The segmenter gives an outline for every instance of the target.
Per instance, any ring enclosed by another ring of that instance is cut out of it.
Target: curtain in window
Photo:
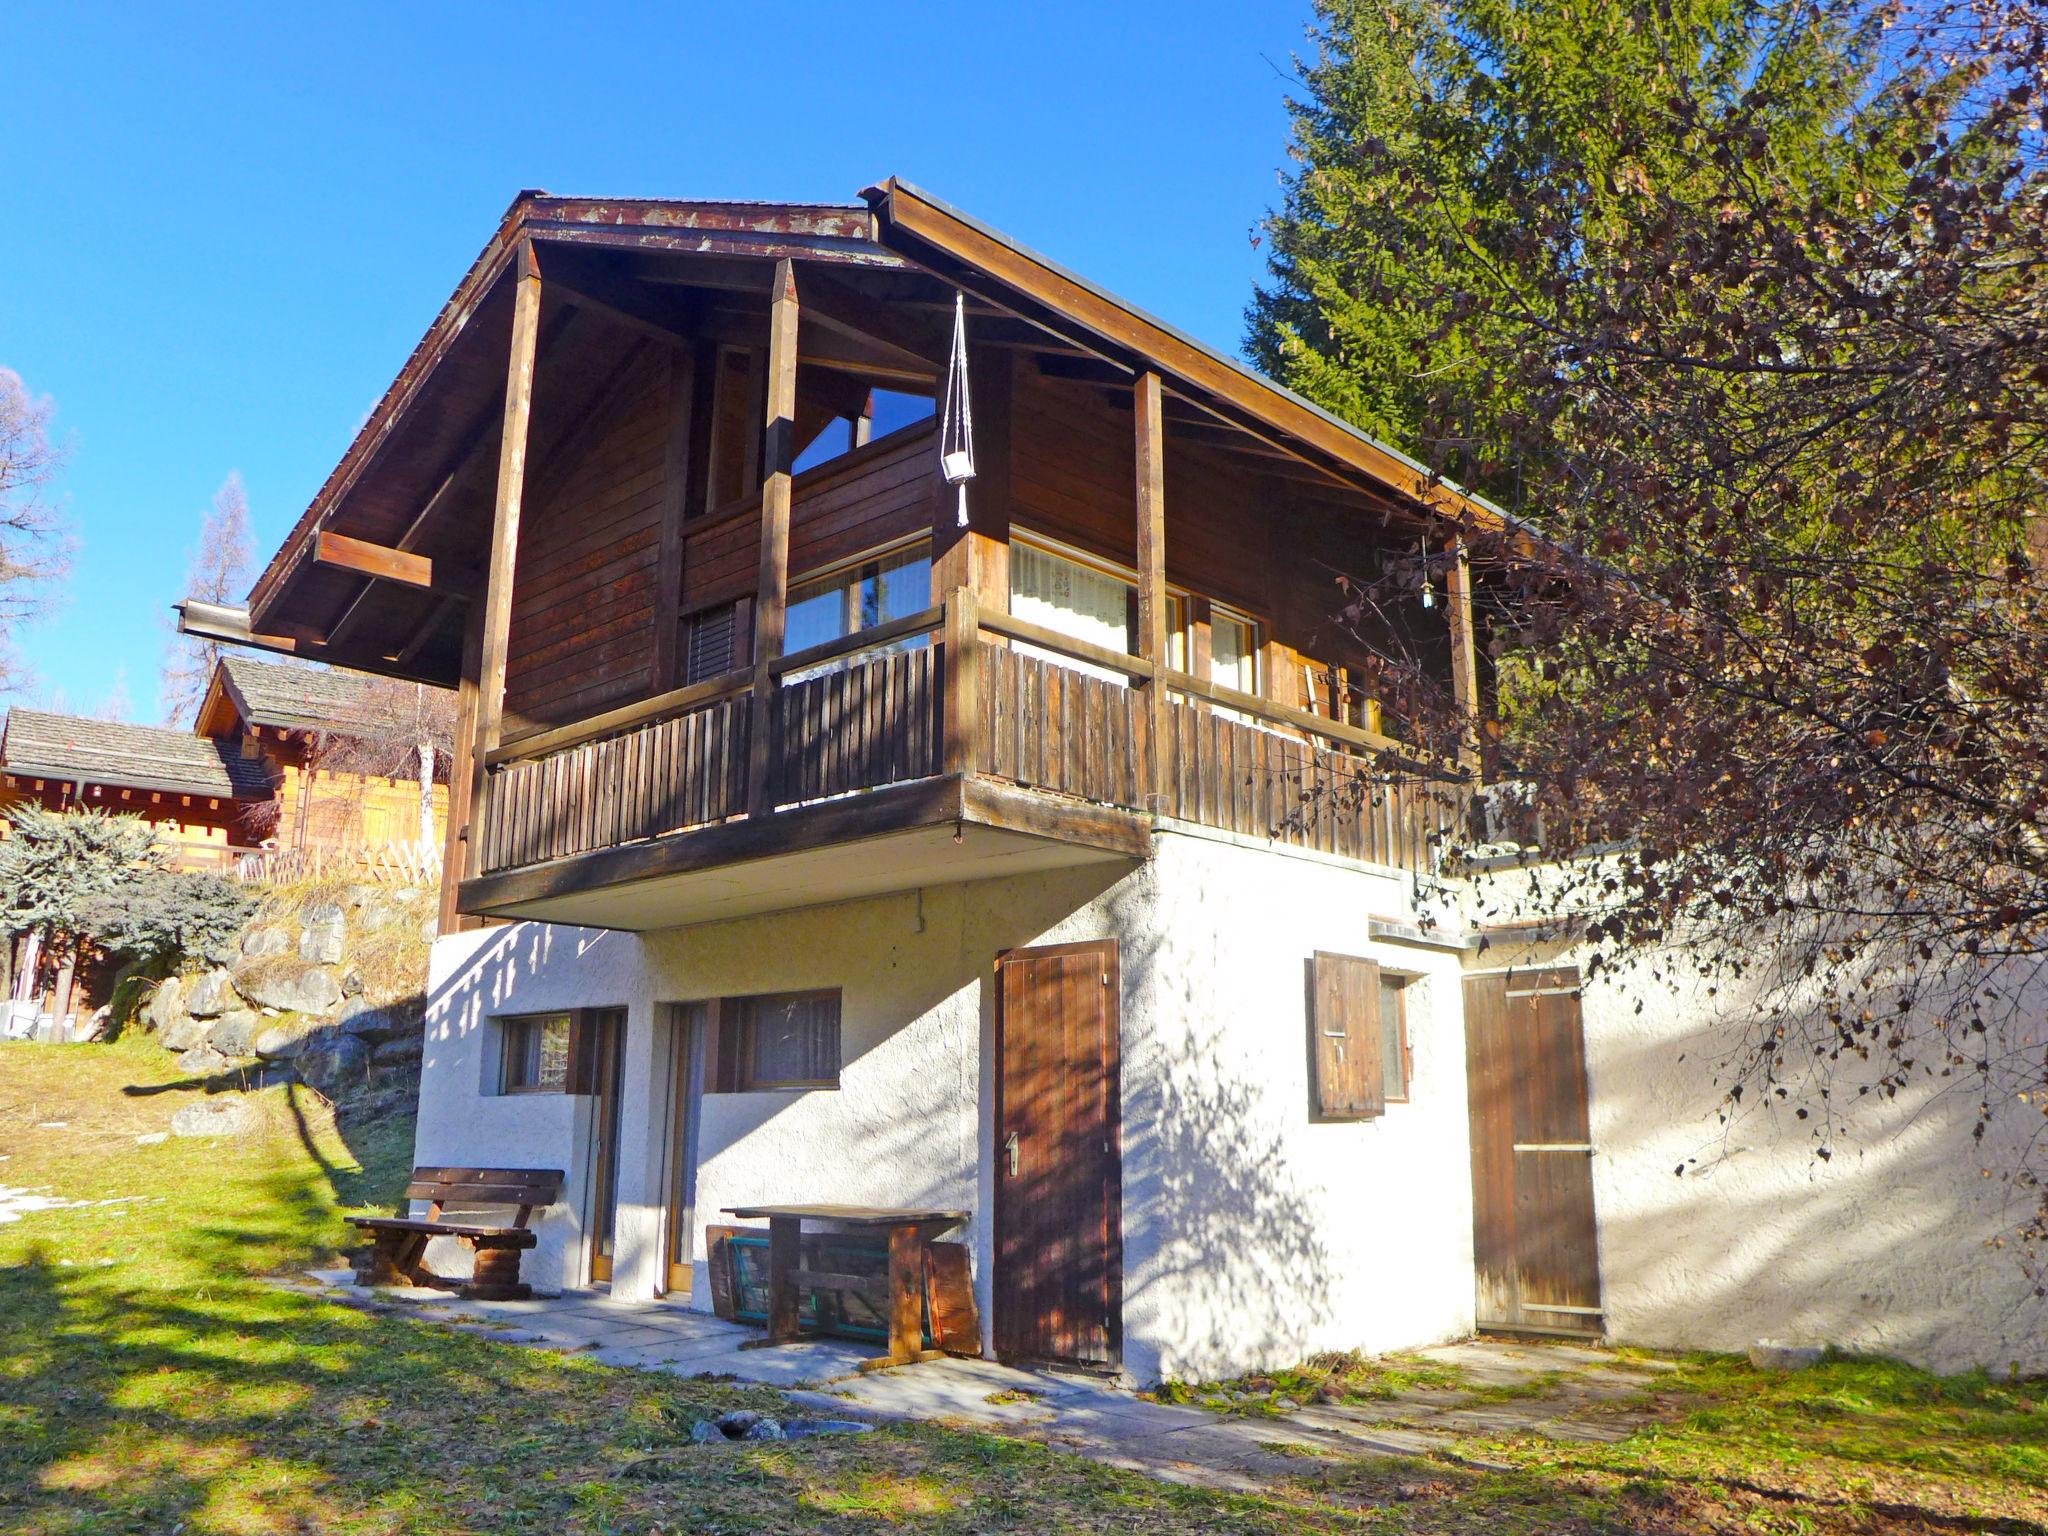
[[[1213,610],[1211,626],[1211,681],[1247,693],[1256,693],[1255,643],[1251,623],[1228,615],[1220,610]]]
[[[839,1067],[839,1000],[836,994],[776,995],[739,999],[737,1005],[746,1044],[746,1087],[754,1088],[802,1084],[829,1084],[837,1082]]]
[[[1129,649],[1128,614],[1131,584],[1121,579],[1026,544],[1014,543],[1011,550],[1011,612],[1016,617],[1045,626],[1065,636],[1122,653]],[[1124,675],[1020,644],[1019,651],[1045,656],[1062,665],[1120,683],[1128,682]]]

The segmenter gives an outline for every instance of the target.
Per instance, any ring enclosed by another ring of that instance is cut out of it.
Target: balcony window
[[[788,602],[784,647],[785,655],[832,641],[923,610],[931,606],[930,546],[923,540],[863,560],[792,587]]]
[[[1257,664],[1258,642],[1257,626],[1250,618],[1215,604],[1211,613],[1210,681],[1249,694],[1257,694]]]

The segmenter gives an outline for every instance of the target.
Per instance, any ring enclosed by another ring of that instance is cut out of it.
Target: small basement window
[[[567,1092],[570,1068],[572,1021],[568,1012],[507,1018],[501,1022],[504,1033],[500,1092],[507,1093]]]
[[[840,1065],[840,992],[833,989],[723,999],[717,1005],[718,1091],[747,1092],[838,1088]]]

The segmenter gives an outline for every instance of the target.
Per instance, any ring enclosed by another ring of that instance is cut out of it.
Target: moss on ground
[[[1734,1360],[1689,1358],[1646,1393],[1667,1409],[1654,1426],[1614,1445],[1467,1441],[1431,1458],[1303,1457],[1270,1493],[1251,1497],[1171,1487],[1022,1441],[931,1426],[899,1426],[856,1438],[690,1449],[690,1425],[716,1408],[776,1401],[768,1392],[599,1367],[585,1358],[518,1348],[284,1290],[260,1278],[331,1255],[348,1240],[341,1213],[395,1200],[412,1155],[411,1119],[394,1095],[330,1105],[280,1086],[259,1093],[267,1127],[248,1139],[135,1144],[198,1094],[150,1041],[100,1046],[0,1045],[0,1183],[98,1203],[33,1214],[0,1229],[0,1527],[28,1536],[83,1536],[130,1531],[208,1533],[729,1532],[1313,1532],[1881,1532],[2046,1529],[2043,1411],[2032,1386],[1935,1379],[1881,1362],[1835,1361],[1802,1376],[1759,1377]],[[1462,1386],[1407,1364],[1348,1360],[1315,1366],[1315,1380],[1370,1400],[1413,1388]]]

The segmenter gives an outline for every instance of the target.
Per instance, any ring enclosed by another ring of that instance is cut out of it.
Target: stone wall
[[[183,1069],[197,1076],[250,1067],[286,1070],[331,1095],[387,1073],[414,1072],[420,1059],[427,959],[435,934],[435,893],[379,886],[332,884],[279,890],[267,897],[242,933],[234,965],[169,977],[158,984],[141,1017]]]

